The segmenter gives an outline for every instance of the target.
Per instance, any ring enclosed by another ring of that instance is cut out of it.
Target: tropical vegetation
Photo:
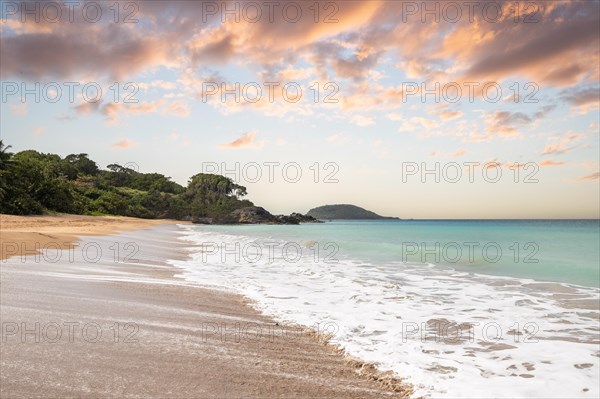
[[[185,187],[158,173],[141,173],[128,167],[115,164],[108,165],[106,169],[102,169],[84,153],[68,155],[64,158],[55,154],[47,154],[32,150],[21,151],[15,154],[9,152],[12,146],[6,146],[0,139],[0,213],[24,215],[57,212],[63,213],[97,215],[118,215],[145,218],[170,218],[183,220],[209,217],[218,220],[236,209],[253,205],[250,201],[241,199],[247,194],[246,189],[224,176],[200,173],[192,176]]]

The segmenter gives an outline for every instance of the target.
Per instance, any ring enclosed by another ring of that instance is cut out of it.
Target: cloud
[[[565,65],[562,56],[581,46],[582,43],[598,43],[598,36],[597,27],[600,22],[597,16],[590,16],[586,18],[578,17],[559,24],[542,24],[547,28],[543,35],[535,37],[525,36],[525,40],[499,51],[490,52],[472,64],[470,68],[466,71],[466,75],[475,78],[485,78],[508,75],[515,72],[522,73],[529,70],[539,76],[540,70],[535,70],[548,61],[553,60],[562,61],[557,68],[551,68],[549,73],[541,76],[546,80],[557,82],[562,81],[568,72],[579,71],[579,65],[569,64]],[[496,48],[505,38],[512,37],[508,32],[499,32],[497,43],[487,43],[489,47]]]
[[[577,180],[584,181],[595,181],[600,180],[600,172],[596,172],[591,174],[578,177]]]
[[[169,139],[173,141],[177,141],[179,139],[179,135],[176,131],[172,131],[169,135]]]
[[[214,30],[208,29],[202,30],[195,39],[192,40],[189,46],[189,55],[193,64],[196,65],[204,63],[207,64],[215,63],[220,64],[228,62],[236,53],[234,44],[235,36],[231,33],[227,32],[223,27]]]
[[[316,70],[313,68],[298,68],[288,67],[277,72],[277,76],[271,81],[287,81],[285,82],[293,81],[297,81],[309,79],[311,77],[316,75]],[[265,79],[266,82],[270,80]]]
[[[573,143],[581,139],[584,135],[571,132],[568,136],[545,146],[542,155],[555,155],[568,153],[577,147]]]
[[[189,110],[186,104],[182,102],[178,101],[177,101],[170,104],[169,105],[166,112],[167,114],[181,117],[185,117],[189,115]]]
[[[598,109],[597,84],[600,78],[600,40],[597,34],[600,6],[598,1],[546,2],[543,6],[501,1],[502,17],[492,23],[485,20],[481,5],[477,6],[473,21],[469,21],[470,10],[463,5],[459,22],[422,23],[420,14],[406,17],[403,2],[371,0],[320,3],[318,16],[312,2],[278,1],[272,21],[263,3],[258,3],[263,12],[258,22],[250,22],[245,18],[222,17],[223,8],[244,5],[213,1],[219,12],[206,18],[201,1],[139,1],[138,24],[114,24],[109,17],[96,24],[83,21],[77,11],[75,23],[62,20],[58,23],[21,23],[16,15],[1,23],[4,34],[0,38],[0,70],[3,78],[14,77],[39,81],[43,78],[109,82],[142,79],[141,93],[156,93],[151,88],[169,90],[156,112],[161,115],[188,116],[187,103],[166,103],[168,98],[187,99],[199,94],[200,84],[186,85],[182,81],[217,70],[242,76],[247,83],[258,77],[281,82],[312,79],[324,82],[336,82],[340,88],[339,104],[328,105],[327,111],[334,110],[334,117],[344,117],[349,110],[388,112],[400,109],[404,92],[388,80],[399,75],[434,82],[502,82],[508,79],[527,79],[540,85],[571,86],[558,100],[567,102],[580,112]],[[251,109],[269,116],[308,116],[319,112],[322,103],[293,104],[281,102],[223,103],[216,101],[210,104],[226,114]],[[500,115],[491,115],[487,138],[497,135],[508,137],[519,135],[519,122],[503,128],[493,120]],[[464,115],[459,111],[446,109],[434,115],[437,121],[456,120]],[[142,114],[143,109],[112,108],[111,123],[122,115]],[[301,8],[302,19],[292,23],[282,17],[284,8],[293,14],[296,6]],[[113,16],[112,4],[99,2],[105,16]],[[165,72],[177,76],[177,84],[164,81]],[[63,16],[69,15],[68,7],[59,2]],[[533,16],[537,23],[524,23],[522,19]],[[423,124],[409,122],[408,130]],[[518,22],[512,9],[519,6]],[[81,107],[81,116],[92,112]],[[365,118],[359,125],[372,124]],[[159,72],[162,79],[151,80]],[[437,127],[432,121],[426,128]],[[537,14],[528,15],[533,7]]]
[[[74,109],[75,110],[77,114],[84,115],[89,114],[93,112],[98,111],[100,106],[102,102],[100,101],[91,102],[87,101],[85,101],[75,106]]]
[[[342,144],[349,143],[353,141],[352,138],[347,135],[342,133],[338,133],[338,134],[331,135],[326,138],[327,141],[331,143],[335,143]]]
[[[106,117],[106,122],[110,124],[116,123],[121,118],[158,113],[169,116],[185,117],[189,115],[188,107],[186,103],[179,101],[168,101],[161,99],[151,101],[142,101],[138,103],[125,103],[121,102],[117,103],[110,102],[100,106],[100,102],[92,103],[84,103],[79,106],[75,107],[79,114],[86,114],[90,112],[99,112]]]
[[[10,111],[12,115],[19,116],[23,116],[27,115],[27,103],[22,103],[20,104],[11,105],[10,107]]]
[[[515,13],[512,9],[516,3],[504,2],[503,18],[493,23],[487,23],[479,12],[474,23],[460,23],[444,38],[443,45],[432,53],[432,57],[453,58],[453,65],[465,67],[462,72],[464,80],[481,80],[499,81],[514,75],[526,77],[536,82],[561,86],[574,84],[585,78],[598,79],[598,59],[599,37],[597,33],[599,10],[598,2],[582,1],[545,3],[543,7],[521,8],[518,22],[514,21]],[[536,21],[534,23],[524,23],[525,18]]]
[[[137,2],[138,10],[134,17],[140,21],[135,24],[111,23],[114,12],[109,3],[100,3],[104,17],[97,23],[88,23],[77,11],[73,23],[63,16],[71,14],[66,4],[59,3],[63,17],[57,23],[21,23],[15,15],[2,23],[2,28],[10,31],[0,38],[0,46],[2,50],[1,65],[3,76],[18,76],[34,79],[45,77],[70,78],[88,76],[98,80],[100,75],[120,80],[157,67],[189,68],[202,64],[207,65],[234,62],[265,65],[279,64],[282,59],[292,57],[299,51],[305,54],[310,46],[366,25],[382,5],[383,1],[373,0],[368,2],[349,1],[320,5],[318,19],[315,23],[314,5],[308,2],[282,1],[276,3],[274,12],[260,2],[261,16],[257,21],[249,21],[246,15],[237,21],[221,12],[231,8],[233,2],[213,2],[220,12],[207,16],[204,1],[167,1]],[[330,64],[338,69],[341,74],[354,77],[369,69],[377,63],[377,54],[364,56],[369,49],[364,48],[352,57],[344,57],[340,54],[332,55]],[[302,17],[297,21],[289,21],[296,11]],[[232,6],[242,7],[237,3]]]
[[[556,144],[554,144],[546,145],[542,153],[542,155],[551,155],[564,154],[572,150],[572,148],[566,148],[564,144],[560,143]]]
[[[138,143],[132,140],[127,139],[123,139],[112,144],[111,147],[122,150],[124,150],[132,148],[138,145]]]
[[[585,114],[590,111],[600,109],[600,87],[587,87],[585,88],[575,88],[564,90],[560,93],[561,98],[568,103],[572,105],[572,107],[580,113]]]
[[[486,127],[487,132],[496,134],[503,137],[515,137],[520,135],[520,134],[516,126],[521,126],[526,125],[532,122],[532,119],[526,114],[519,112],[498,111],[485,115]]]
[[[397,113],[390,113],[386,115],[389,120],[396,121],[400,121],[404,119],[404,118],[401,114]]]
[[[541,167],[556,166],[566,165],[566,162],[560,161],[549,160],[545,160],[537,164]]]
[[[367,126],[371,125],[375,123],[373,118],[369,116],[357,115],[355,115],[351,120],[353,123],[359,126]]]
[[[106,78],[119,80],[151,67],[174,64],[169,60],[169,46],[165,39],[148,35],[134,35],[115,24],[115,28],[103,30],[87,28],[80,31],[64,31],[47,34],[26,34],[15,36],[1,36],[0,43],[2,58],[0,63],[3,77],[18,76],[38,80],[42,78],[80,79],[92,75],[93,79]]]
[[[137,84],[138,87],[143,90],[148,90],[152,88],[159,88],[159,89],[167,91],[172,90],[176,88],[176,84],[172,82],[163,80],[154,80],[150,82],[141,82]]]
[[[435,120],[427,119],[423,117],[411,117],[408,121],[404,120],[398,130],[400,132],[414,131],[420,129],[430,129],[438,127],[439,123]]]
[[[33,135],[37,138],[41,137],[44,133],[45,129],[41,127],[35,127],[37,128],[33,128],[32,133],[33,131]]]
[[[528,115],[521,112],[497,111],[493,113],[487,113],[484,117],[486,124],[486,131],[491,135],[497,135],[501,137],[517,137],[521,135],[518,129],[529,125],[538,120],[543,118],[556,107],[552,104],[542,107],[531,116]]]
[[[237,139],[229,143],[222,144],[218,147],[223,148],[233,149],[248,148],[262,148],[264,145],[264,141],[256,141],[256,132],[248,132]]]
[[[378,63],[383,53],[384,52],[372,52],[368,54],[364,54],[364,49],[359,49],[357,53],[348,58],[339,57],[334,59],[332,63],[332,66],[338,77],[359,80],[365,78],[368,74]]]
[[[455,158],[461,157],[467,154],[469,150],[462,148],[459,149],[458,149],[451,155]]]
[[[461,117],[463,113],[459,111],[443,110],[438,115],[441,119],[445,121],[450,120]]]
[[[599,6],[597,1],[575,1],[544,4],[544,8],[521,4],[516,22],[513,2],[500,2],[502,17],[490,24],[480,6],[474,14],[461,4],[462,18],[457,22],[422,23],[420,14],[406,19],[404,3],[377,0],[319,3],[319,14],[315,16],[315,6],[312,2],[278,1],[271,19],[265,5],[259,2],[263,13],[257,22],[245,18],[222,18],[224,9],[233,5],[229,2],[213,2],[220,12],[206,16],[204,1],[138,1],[137,24],[113,24],[109,17],[96,24],[86,22],[77,11],[74,23],[63,17],[60,22],[21,23],[16,15],[2,22],[2,28],[9,32],[0,38],[2,76],[20,76],[35,79],[43,77],[105,76],[124,78],[161,67],[184,70],[198,66],[229,63],[279,70],[286,64],[300,60],[313,65],[303,66],[325,76],[334,73],[338,79],[360,80],[381,73],[375,70],[390,53],[396,57],[394,64],[410,77],[421,76],[443,78],[452,74],[464,80],[501,80],[509,76],[525,76],[537,82],[566,85],[582,80],[594,81],[599,78],[598,53],[600,42],[597,33]],[[105,16],[114,15],[110,3],[100,3]],[[282,16],[296,13],[303,15],[298,21],[291,22]],[[534,8],[536,23],[524,23],[524,19]],[[59,2],[63,16],[69,15],[68,7]],[[472,13],[475,19],[468,21]]]

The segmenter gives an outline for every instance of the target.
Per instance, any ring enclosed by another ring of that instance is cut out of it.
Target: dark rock
[[[250,206],[234,210],[227,216],[218,218],[218,219],[206,217],[199,217],[193,220],[193,223],[200,224],[278,224],[297,225],[301,223],[319,223],[321,222],[311,216],[305,215],[298,213],[293,213],[289,216],[285,215],[280,215],[274,216],[262,207]]]
[[[276,217],[263,208],[254,206],[237,209],[230,213],[228,219],[232,219],[232,223],[249,224],[255,224],[276,223]]]
[[[302,223],[320,223],[320,221],[316,219],[311,216],[305,215],[298,213],[293,213],[288,216],[284,215],[280,215],[276,216],[277,222],[281,224],[291,224],[296,225]]]
[[[322,222],[312,216],[308,215],[304,215],[299,213],[293,213],[289,216],[297,220],[301,223],[320,223]]]
[[[208,225],[213,224],[213,219],[208,217],[199,217],[192,220],[192,223],[199,224],[206,224]]]
[[[296,225],[301,223],[296,219],[291,217],[291,216],[282,215],[278,215],[277,214],[276,219],[277,224],[287,224]]]

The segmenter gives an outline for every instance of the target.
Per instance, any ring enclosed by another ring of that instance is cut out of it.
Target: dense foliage
[[[30,150],[13,154],[9,152],[10,146],[5,146],[0,139],[0,213],[28,215],[44,213],[50,211],[77,214],[97,215],[102,214],[119,215],[146,218],[163,218],[186,219],[201,217],[221,218],[237,208],[253,205],[250,201],[238,199],[246,195],[246,188],[236,184],[224,176],[207,174],[197,174],[190,179],[187,187],[183,187],[169,178],[157,173],[143,173],[115,164],[107,165],[108,170],[102,170],[85,154],[72,154],[63,158],[54,154],[45,154]]]

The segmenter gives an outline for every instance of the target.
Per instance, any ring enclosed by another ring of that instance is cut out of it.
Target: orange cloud
[[[577,180],[584,181],[595,181],[600,180],[600,172],[596,172],[588,175],[578,177]]]
[[[137,146],[138,143],[132,140],[126,139],[118,141],[112,144],[111,147],[124,150],[127,149]]]
[[[459,111],[457,111],[444,110],[439,113],[440,120],[441,119],[445,121],[461,117],[463,113]]]
[[[587,88],[559,97],[581,112],[598,109],[600,104],[592,86],[600,79],[600,39],[597,34],[600,10],[599,1],[544,2],[534,23],[523,23],[530,7],[522,8],[523,2],[500,2],[503,17],[492,23],[485,20],[480,5],[474,14],[475,20],[469,21],[470,11],[462,5],[462,18],[457,22],[422,23],[420,15],[414,15],[405,21],[403,2],[371,0],[365,1],[311,2],[277,1],[274,21],[269,20],[269,14],[261,2],[262,17],[256,22],[228,17],[223,21],[218,13],[205,21],[202,17],[202,2],[178,1],[139,2],[139,24],[90,24],[77,17],[75,22],[21,24],[16,17],[1,24],[9,33],[0,37],[0,69],[3,77],[13,76],[38,80],[42,77],[55,77],[85,80],[118,81],[137,76],[147,77],[160,69],[171,69],[179,76],[180,82],[201,70],[205,72],[226,63],[262,77],[274,78],[278,81],[313,78],[347,85],[340,90],[340,103],[329,108],[341,111],[374,109],[387,112],[401,108],[403,93],[397,86],[381,84],[395,66],[406,75],[440,82],[503,81],[510,77],[558,86],[581,85]],[[200,86],[153,81],[140,84],[140,88],[182,89],[162,98],[159,113],[186,117],[189,113],[186,104],[166,103],[167,98],[183,98],[190,93],[197,94]],[[304,106],[260,101],[254,103],[218,105],[225,112],[235,112],[247,108],[257,109],[267,115],[283,116],[287,113],[309,115],[317,105]],[[509,137],[520,135],[518,124],[503,127],[491,119],[487,134]],[[438,122],[462,117],[461,111],[443,110],[435,116]],[[300,7],[302,16],[296,23],[281,17],[284,9],[294,14],[295,7]],[[142,107],[128,108],[131,114],[150,112]],[[114,106],[111,114],[109,121],[116,121],[118,109]],[[515,6],[520,7],[519,21],[513,21]],[[228,2],[216,2],[219,9],[232,5]],[[102,5],[106,15],[112,15],[107,3]],[[76,110],[82,113],[93,111],[82,106]],[[61,5],[64,16],[69,14],[68,7]]]
[[[218,147],[225,148],[233,149],[246,148],[262,148],[264,145],[264,141],[256,141],[256,132],[248,132],[239,138],[229,143],[222,144]]]
[[[545,160],[537,164],[541,167],[555,166],[559,166],[567,164],[565,163],[567,162],[550,160]]]
[[[468,152],[469,151],[463,148],[462,148],[455,151],[452,156],[455,158],[461,157],[467,154]]]

